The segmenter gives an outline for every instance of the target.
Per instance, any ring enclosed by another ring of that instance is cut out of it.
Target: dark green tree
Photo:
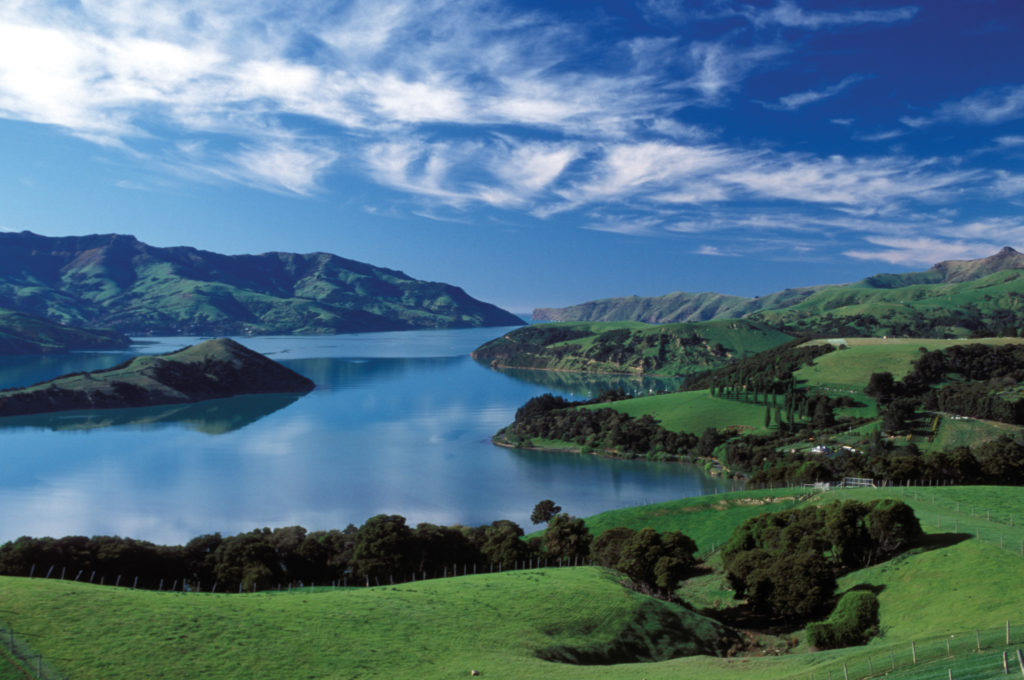
[[[547,523],[557,514],[561,511],[561,506],[556,505],[553,500],[542,500],[535,505],[531,514],[530,519],[533,524]]]
[[[589,553],[591,535],[583,520],[564,513],[560,513],[552,518],[544,533],[544,548],[549,557],[572,560],[586,557]]]
[[[383,582],[390,577],[403,577],[416,566],[417,551],[416,544],[412,531],[405,523],[405,518],[399,515],[386,515],[382,514],[370,518],[360,528],[353,550],[351,566],[358,575]]]

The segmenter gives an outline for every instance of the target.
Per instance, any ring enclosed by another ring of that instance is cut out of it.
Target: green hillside
[[[6,309],[0,309],[0,355],[12,355],[66,352],[74,350],[99,350],[120,349],[129,347],[130,339],[118,332],[71,327],[60,324],[43,318]]]
[[[855,283],[790,289],[753,298],[706,293],[676,293],[654,298],[629,297],[598,300],[560,309],[536,309],[533,314],[533,321],[641,321],[652,323],[694,322],[715,319],[750,318],[791,334],[822,336],[905,336],[942,338],[1011,333],[1015,336],[1024,323],[1024,256],[1008,247],[993,256],[977,260],[941,262],[927,271],[904,274],[879,274]]]
[[[920,676],[909,655],[912,640],[922,665],[937,659],[956,667],[978,666],[1000,652],[1007,620],[1013,645],[1024,644],[1024,624],[1015,595],[1024,589],[1020,544],[1024,537],[1024,501],[1016,487],[921,487],[908,489],[857,489],[807,495],[802,489],[733,493],[602,513],[587,520],[595,533],[614,526],[679,530],[696,537],[703,553],[722,542],[737,525],[755,514],[848,498],[898,497],[912,506],[928,535],[922,545],[891,561],[847,574],[840,580],[839,591],[870,588],[880,601],[881,634],[865,646],[811,653],[801,631],[748,638],[748,652],[728,658],[700,655],[652,662],[582,665],[544,660],[555,656],[623,661],[623,655],[691,653],[732,639],[729,633],[704,615],[623,589],[609,572],[594,567],[533,569],[368,588],[336,589],[331,587],[250,594],[170,593],[103,587],[53,579],[0,577],[3,617],[19,638],[69,678],[94,678],[451,678],[478,671],[483,678],[648,678],[771,679],[842,677],[844,664],[850,677],[859,679],[894,662],[899,668],[888,677],[943,677],[947,666],[932,665],[940,673]],[[710,554],[710,572],[687,581],[678,593],[706,615],[734,606],[728,591],[719,588],[715,554]],[[983,651],[975,652],[975,629]],[[953,657],[946,659],[946,639]]]
[[[637,323],[578,323],[531,325],[518,329],[478,347],[472,354],[475,359],[500,368],[522,368],[564,371],[668,375],[682,375],[720,366],[733,360],[755,354],[790,341],[792,337],[761,324],[741,320],[657,325]]]
[[[471,297],[460,288],[442,283],[416,280],[406,274],[325,253],[275,253],[229,256],[186,247],[156,248],[128,236],[114,234],[53,238],[25,233],[0,233],[0,306],[70,325],[110,328],[133,334],[192,335],[232,335],[280,333],[336,333],[433,328],[521,325],[520,318]]]

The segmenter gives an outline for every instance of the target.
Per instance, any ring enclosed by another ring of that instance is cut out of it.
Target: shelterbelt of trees
[[[693,461],[714,455],[734,473],[748,475],[753,484],[803,483],[857,476],[898,482],[925,479],[962,484],[991,483],[1024,484],[1024,443],[1009,434],[971,447],[958,446],[943,450],[922,452],[915,444],[882,435],[908,435],[927,411],[939,411],[1024,426],[1024,405],[1018,385],[1024,376],[1024,345],[961,345],[930,352],[923,350],[903,381],[895,381],[891,373],[874,373],[863,393],[876,399],[880,418],[836,416],[837,409],[860,405],[851,395],[832,396],[800,387],[794,377],[795,370],[834,349],[830,346],[789,344],[691,379],[686,389],[707,389],[713,397],[765,405],[765,430],[745,435],[707,428],[701,434],[669,430],[649,415],[634,417],[613,408],[578,408],[630,397],[608,393],[592,401],[571,402],[549,394],[534,398],[518,410],[513,423],[496,434],[496,442],[529,447],[536,440],[562,442],[619,457]],[[826,456],[804,450],[810,438],[820,441],[857,427],[867,427],[877,423],[861,450],[839,449]]]
[[[164,546],[137,539],[105,536],[67,536],[59,539],[22,537],[0,546],[0,574],[16,576],[47,576],[54,570],[65,578],[111,585],[118,582],[146,589],[170,588],[173,579],[185,587],[222,592],[264,590],[287,584],[307,585],[318,584],[376,585],[467,573],[494,571],[540,565],[595,563],[622,571],[640,591],[667,596],[696,564],[694,540],[677,532],[619,530],[598,543],[591,556],[592,537],[583,520],[565,513],[551,501],[543,501],[534,508],[533,522],[547,525],[542,535],[526,540],[521,526],[503,519],[481,527],[445,526],[423,523],[411,528],[401,515],[376,515],[359,527],[311,532],[300,526],[257,529],[225,538],[218,533],[198,536],[184,545]]]

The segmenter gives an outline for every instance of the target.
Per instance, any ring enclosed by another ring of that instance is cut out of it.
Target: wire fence
[[[960,680],[979,680],[1009,673],[1024,673],[1024,665],[1020,665],[1017,646],[1024,644],[1024,625],[1012,625],[1008,621],[1003,627],[963,632],[957,634],[930,637],[883,649],[867,650],[861,654],[854,653],[805,673],[791,676],[789,680],[859,680],[886,676],[903,680],[938,680],[942,678]]]
[[[1001,509],[995,509],[942,497],[932,492],[926,487],[889,487],[879,490],[880,495],[911,501],[921,525],[942,532],[968,535],[975,539],[998,547],[1005,551],[1024,558],[1024,517]]]
[[[34,650],[26,640],[24,634],[18,633],[8,624],[0,623],[0,666],[9,672],[5,673],[0,670],[0,678],[25,678],[41,680],[66,680],[66,676],[61,673],[51,664],[49,659],[44,659],[41,653]]]

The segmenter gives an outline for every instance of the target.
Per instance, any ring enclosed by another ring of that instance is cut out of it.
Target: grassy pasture
[[[636,418],[648,413],[669,430],[690,432],[699,434],[709,427],[721,429],[728,427],[737,427],[748,431],[763,428],[765,405],[712,397],[707,390],[701,390],[635,398],[619,402],[586,406],[595,409],[609,407]]]
[[[153,593],[42,579],[0,578],[2,615],[46,657],[72,678],[447,678],[465,676],[474,668],[485,678],[753,678],[841,677],[844,663],[857,678],[865,676],[871,659],[877,669],[888,658],[907,663],[912,639],[920,650],[940,647],[951,634],[960,639],[981,628],[987,648],[1008,619],[1018,645],[1024,638],[1019,594],[1024,593],[1024,563],[1018,547],[1024,538],[1024,490],[1010,487],[922,487],[844,490],[804,496],[804,489],[733,493],[602,513],[587,520],[594,533],[616,525],[683,530],[704,546],[724,539],[738,523],[760,512],[844,498],[871,499],[896,495],[913,506],[930,537],[925,545],[886,563],[843,576],[839,590],[868,586],[879,594],[883,633],[867,646],[819,653],[792,653],[780,656],[689,657],[657,662],[590,666],[557,663],[540,659],[537,653],[614,653],[619,632],[651,649],[665,649],[681,636],[664,632],[682,624],[699,630],[694,639],[713,639],[719,634],[714,625],[684,609],[650,600],[620,587],[610,573],[596,568],[540,569],[437,580],[389,587],[232,595]],[[729,606],[728,593],[709,576],[686,583],[681,594],[699,606]],[[895,671],[893,678],[941,677],[915,668]],[[958,656],[948,663],[966,671],[975,666]],[[932,664],[944,677],[946,666]]]
[[[910,338],[843,338],[847,348],[818,357],[811,366],[805,367],[796,372],[796,379],[812,386],[831,386],[860,390],[866,386],[873,372],[891,372],[896,380],[901,380],[910,371],[912,362],[918,358],[922,347],[929,351],[946,349],[955,345],[976,344],[1002,345],[1023,342],[1019,338],[987,338],[964,340],[941,340]],[[815,340],[815,344],[827,343],[827,340]]]

